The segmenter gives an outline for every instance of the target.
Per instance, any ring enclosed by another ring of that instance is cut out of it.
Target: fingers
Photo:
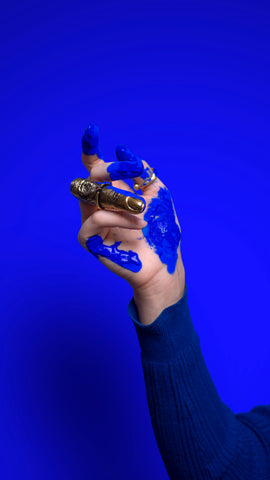
[[[81,140],[82,150],[82,161],[90,174],[91,180],[100,182],[109,181],[109,182],[128,179],[133,179],[135,184],[140,185],[148,179],[152,177],[153,172],[148,163],[137,156],[125,145],[119,144],[116,149],[117,162],[104,162],[102,153],[100,148],[99,133],[99,129],[95,123],[89,123],[85,130]],[[158,178],[153,184],[147,186],[147,194],[152,194],[157,191],[159,186],[164,186]],[[130,189],[127,184],[127,190],[131,190]]]
[[[82,153],[82,160],[84,165],[90,173],[93,166],[100,163],[104,163],[102,157],[103,157],[100,146],[99,134],[99,130],[96,124],[90,123],[85,129],[81,139]]]
[[[100,209],[119,210],[123,210],[132,213],[139,214],[145,209],[146,203],[144,198],[129,191],[117,188],[110,183],[106,183],[94,182],[88,179],[78,177],[71,182],[70,188],[71,192],[75,197],[83,202],[96,206]]]
[[[91,169],[91,180],[96,181],[113,181],[134,178],[141,176],[143,177],[148,176],[147,170],[147,166],[145,167],[141,158],[136,156],[126,147],[125,155],[121,155],[122,152],[119,148],[119,153],[116,149],[116,155],[120,154],[117,162],[105,162],[93,165]]]
[[[95,235],[100,235],[107,228],[118,227],[122,228],[139,230],[145,227],[146,223],[140,215],[136,216],[136,217],[125,212],[118,213],[102,210],[104,211],[97,211],[87,218],[82,225],[78,235],[78,241],[83,247],[87,249],[86,244],[87,240],[91,237]]]
[[[136,177],[142,174],[145,167],[144,166],[142,160],[139,158],[133,161],[127,161],[119,162],[121,161],[112,162],[108,162],[101,164],[96,165],[92,168],[91,173],[91,180],[98,181],[110,181],[122,180]]]
[[[99,129],[95,123],[89,123],[85,129],[81,139],[82,155],[82,162],[90,174],[93,166],[104,162],[102,158],[103,156],[100,147],[99,133]],[[84,223],[86,219],[91,215],[97,210],[96,206],[89,205],[79,200],[79,203],[81,215],[81,222]]]
[[[93,166],[91,170],[91,180],[96,181],[112,181],[128,179],[133,179],[135,184],[142,184],[147,178],[151,177],[153,173],[148,163],[137,156],[125,145],[117,145],[116,150],[117,162],[104,162]],[[152,191],[152,192],[156,190],[156,186]],[[159,182],[161,187],[162,182]],[[146,188],[149,189],[150,185]]]
[[[133,191],[128,184],[123,180],[128,179],[133,179],[134,184],[141,184],[151,178],[154,173],[147,162],[134,154],[127,146],[121,144],[116,147],[116,152],[117,162],[104,162],[102,153],[100,148],[99,133],[99,129],[95,123],[89,123],[85,129],[81,140],[82,150],[82,160],[90,175],[89,180],[100,182],[115,182],[113,188],[119,187],[126,190],[126,192],[118,189],[118,193],[126,194]],[[154,182],[145,189],[138,190],[138,194],[142,192],[146,199],[157,196],[159,189],[165,186],[157,177]],[[79,202],[80,206],[82,223],[97,210],[96,206],[92,206],[88,205],[83,202]]]
[[[150,165],[144,160],[137,156],[125,145],[119,144],[116,148],[115,152],[119,162],[125,164],[129,162],[142,162],[143,166],[143,170],[133,177],[134,184],[141,184],[147,180],[147,179],[152,177],[153,173],[157,176],[157,172],[154,168],[154,172],[152,172]],[[164,187],[164,184],[157,177],[155,181],[150,185],[148,185],[146,190],[147,194],[153,195],[158,191],[161,186]]]

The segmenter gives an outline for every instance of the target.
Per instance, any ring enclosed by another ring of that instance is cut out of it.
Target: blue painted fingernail
[[[116,146],[116,148],[115,152],[117,157],[119,161],[136,161],[141,160],[141,158],[135,155],[126,145],[120,144]]]
[[[82,148],[82,152],[87,155],[92,155],[97,154],[99,158],[103,158],[101,150],[99,144],[99,130],[96,124],[94,123],[93,123],[88,124],[88,125],[84,131],[81,141]]]
[[[137,253],[131,250],[127,251],[118,249],[118,247],[122,241],[116,242],[112,245],[108,246],[104,245],[103,242],[102,237],[98,235],[94,235],[86,241],[86,245],[90,253],[92,253],[97,259],[99,255],[107,258],[118,265],[124,268],[134,272],[138,272],[142,267],[142,263]]]
[[[139,158],[135,161],[121,161],[115,162],[108,166],[107,170],[110,175],[110,177],[112,181],[121,179],[125,179],[132,178],[138,176],[140,176],[144,170],[144,167],[142,162]]]
[[[144,216],[144,220],[147,221],[147,226],[142,229],[144,236],[148,243],[159,257],[162,263],[166,264],[168,273],[172,274],[174,273],[178,257],[177,249],[181,238],[181,232],[177,223],[176,223],[174,210],[170,192],[165,188],[159,188],[158,196],[152,199]]]
[[[138,156],[135,155],[126,145],[120,144],[116,146],[116,155],[120,163],[121,162],[134,162],[134,166],[135,165],[135,161],[138,165],[142,164],[142,159]],[[133,177],[138,176],[139,176],[144,179],[151,177],[152,173],[149,167],[147,167],[142,169],[140,173],[134,173]],[[133,176],[126,177],[121,177],[124,178],[132,178],[132,177]]]

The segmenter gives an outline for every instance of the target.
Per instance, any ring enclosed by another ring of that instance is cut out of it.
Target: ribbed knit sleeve
[[[235,414],[220,398],[206,365],[201,351],[199,338],[193,326],[189,311],[186,285],[183,297],[175,304],[163,310],[153,323],[146,325],[140,323],[134,298],[128,303],[128,313],[135,327],[141,350],[141,357],[148,404],[153,430],[161,456],[171,480],[194,479],[270,480],[270,405],[260,405],[245,413]]]

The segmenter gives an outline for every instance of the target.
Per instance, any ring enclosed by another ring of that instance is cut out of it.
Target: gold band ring
[[[136,190],[143,190],[153,183],[157,178],[156,174],[155,173],[153,168],[150,168],[151,173],[143,182],[139,184],[134,182],[133,189]]]

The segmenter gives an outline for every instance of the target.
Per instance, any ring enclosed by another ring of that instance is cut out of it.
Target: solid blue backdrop
[[[168,478],[156,444],[148,411],[138,341],[126,308],[132,294],[131,287],[109,271],[79,245],[77,239],[80,223],[79,205],[68,189],[73,178],[89,176],[81,161],[81,136],[89,121],[99,125],[102,150],[106,161],[114,161],[116,144],[124,143],[158,170],[159,175],[172,193],[182,230],[181,251],[185,267],[191,317],[200,338],[203,355],[221,398],[236,413],[270,401],[269,371],[270,203],[269,181],[270,177],[269,153],[270,7],[263,1],[133,1],[19,2],[15,0],[1,7],[1,114],[2,216],[0,370],[1,480],[149,479],[164,480]]]

